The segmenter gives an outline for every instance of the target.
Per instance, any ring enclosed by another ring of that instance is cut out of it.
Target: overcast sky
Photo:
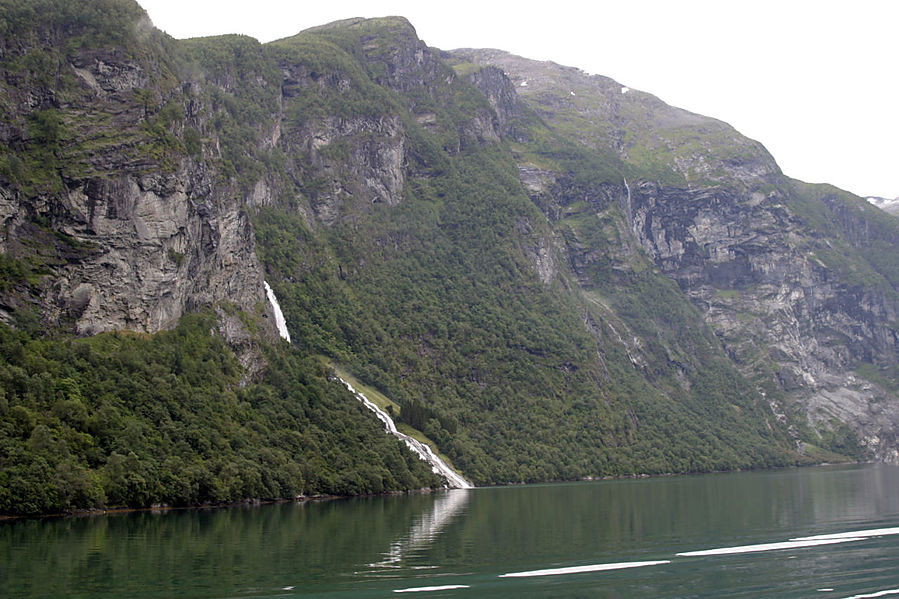
[[[529,58],[552,61],[610,77],[627,86],[654,94],[672,105],[727,121],[745,135],[764,143],[787,175],[810,182],[828,182],[861,195],[899,197],[899,51],[897,39],[899,0],[648,0],[516,2],[453,0],[442,2],[399,0],[139,0],[157,27],[178,38],[234,33],[248,34],[264,42],[292,35],[304,29],[343,18],[400,15],[408,17],[426,44],[446,50],[462,47],[499,48]]]

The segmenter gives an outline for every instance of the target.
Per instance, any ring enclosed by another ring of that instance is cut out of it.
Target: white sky
[[[529,58],[552,61],[610,77],[627,86],[657,95],[667,103],[726,121],[746,135],[765,144],[786,174],[808,182],[828,182],[858,194],[899,198],[899,41],[899,0],[577,0],[500,2],[487,0],[449,0],[442,2],[399,0],[139,0],[157,27],[178,38],[243,32],[265,42],[342,18],[400,15],[408,18],[426,44],[446,50],[462,47],[499,48]]]

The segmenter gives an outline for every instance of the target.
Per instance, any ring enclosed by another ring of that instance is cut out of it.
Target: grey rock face
[[[237,202],[220,197],[195,195],[195,190],[205,188],[202,168],[184,166],[176,173],[135,178],[126,176],[82,181],[67,190],[56,206],[53,227],[86,249],[55,265],[51,283],[40,296],[46,320],[56,326],[71,327],[83,336],[118,329],[152,332],[173,327],[185,311],[227,300],[250,311],[263,300],[262,273],[256,257],[253,234],[248,219]],[[33,230],[27,214],[34,206],[25,201],[3,214],[8,237],[7,246],[25,243]]]
[[[333,224],[340,217],[344,204],[359,205],[382,203],[392,206],[401,202],[405,180],[405,141],[403,125],[397,117],[386,117],[377,119],[328,117],[287,133],[283,142],[288,151],[296,153],[307,166],[303,171],[295,174],[297,178],[306,180],[313,178],[320,183],[308,192],[311,205],[317,219],[327,224]]]
[[[657,265],[674,278],[704,315],[736,362],[752,377],[766,363],[776,363],[778,384],[801,406],[814,428],[827,430],[836,422],[848,423],[877,459],[895,461],[899,428],[899,401],[881,388],[860,379],[852,370],[861,361],[894,361],[898,351],[897,336],[890,325],[899,313],[899,307],[893,295],[871,288],[848,286],[816,254],[802,225],[779,193],[742,195],[732,191],[708,189],[692,190],[666,188],[645,183],[633,186],[628,211],[634,234]]]
[[[505,72],[496,67],[487,66],[471,74],[468,78],[487,98],[496,115],[496,130],[502,137],[520,142],[526,142],[529,138],[527,129],[522,121],[527,113],[527,108],[523,101],[516,91],[514,85]]]
[[[36,144],[33,122],[36,109],[56,116],[59,136],[65,138],[53,152],[59,163],[56,180],[31,187],[0,179],[0,249],[9,256],[42,264],[38,279],[5,295],[0,314],[10,323],[14,311],[25,308],[40,313],[44,327],[85,335],[114,330],[128,330],[151,333],[175,326],[185,311],[229,303],[251,314],[266,314],[262,269],[256,256],[253,232],[235,185],[221,176],[216,156],[161,150],[153,144],[173,144],[186,125],[205,131],[210,108],[202,105],[199,83],[178,84],[162,49],[109,47],[80,48],[68,54],[53,88],[23,78],[10,87],[4,107],[12,116],[6,141],[18,149]],[[263,336],[276,337],[272,318],[263,319]],[[30,99],[36,94],[49,100],[34,104]],[[222,327],[237,339],[236,326]],[[158,114],[164,106],[170,110],[165,120]],[[46,44],[65,44],[65,39],[52,39]]]

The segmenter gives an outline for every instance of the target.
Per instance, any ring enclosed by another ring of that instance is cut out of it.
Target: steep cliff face
[[[622,87],[614,81],[550,63],[538,63],[493,50],[460,50],[452,53],[457,59],[504,68],[523,100],[553,130],[594,151],[615,153],[620,161],[615,173],[602,173],[594,185],[576,181],[568,164],[519,153],[520,179],[534,201],[567,233],[567,253],[582,286],[595,285],[598,262],[608,261],[606,273],[624,274],[636,264],[634,250],[638,246],[660,271],[674,280],[702,315],[736,365],[765,390],[775,414],[798,410],[812,427],[826,436],[847,423],[874,458],[896,462],[899,407],[891,374],[897,359],[897,338],[894,328],[899,280],[884,253],[894,253],[899,231],[893,222],[850,195],[837,190],[804,185],[784,178],[771,157],[760,145],[739,135],[725,124],[668,106],[649,95]],[[598,245],[591,231],[565,225],[584,212],[585,207],[606,219],[603,241]]]
[[[404,18],[345,20],[264,45],[242,35],[174,41],[151,28],[142,11],[128,0],[98,0],[78,9],[101,15],[89,19],[60,0],[39,0],[55,17],[46,20],[17,2],[2,47],[3,77],[0,88],[0,302],[4,319],[22,330],[85,335],[121,329],[151,333],[174,327],[186,312],[211,305],[242,366],[240,399],[221,395],[238,420],[289,387],[300,391],[279,409],[303,411],[304,430],[242,431],[249,437],[269,434],[310,458],[286,488],[371,490],[412,486],[393,452],[388,465],[352,436],[359,418],[317,412],[320,397],[334,397],[316,361],[323,355],[390,396],[398,408],[397,421],[426,433],[469,479],[484,483],[746,468],[858,457],[859,441],[873,458],[896,461],[897,315],[896,220],[839,190],[789,181],[763,147],[723,123],[668,106],[652,96],[573,69],[490,51],[443,52],[426,46]],[[265,341],[278,339],[262,283],[263,274],[279,297],[293,344],[265,376],[272,389],[253,387]],[[319,476],[335,447],[317,432],[319,424],[362,463],[340,484]],[[68,435],[57,404],[72,384],[62,384],[45,398],[41,419]],[[22,444],[36,421],[24,402],[9,429]],[[268,455],[262,452],[240,464],[216,464],[222,478]],[[209,328],[201,317],[183,335],[196,337]],[[177,382],[185,361],[178,357],[168,380]],[[250,447],[242,437],[229,450]],[[186,446],[206,447],[188,435]]]
[[[742,195],[714,189],[693,190],[662,188],[649,182],[632,186],[627,211],[634,233],[653,260],[687,293],[745,373],[775,377],[779,387],[804,408],[812,425],[826,429],[834,423],[850,423],[876,458],[895,462],[898,403],[887,391],[870,382],[864,382],[854,371],[858,364],[893,364],[897,355],[896,334],[892,327],[898,306],[894,289],[877,276],[867,285],[854,284],[832,264],[827,264],[829,246],[810,236],[807,227],[789,206],[788,194],[777,192]],[[845,250],[860,268],[870,269],[862,256],[852,256],[850,243]],[[843,228],[837,216],[834,228]]]
[[[10,22],[23,29],[6,32],[2,57],[4,77],[3,112],[0,224],[3,254],[29,267],[28,284],[5,290],[2,313],[7,322],[15,322],[15,313],[33,310],[49,329],[86,335],[124,329],[151,333],[174,327],[185,312],[226,302],[257,316],[267,313],[260,266],[256,257],[253,232],[235,184],[223,177],[221,160],[210,150],[220,144],[209,120],[209,92],[199,85],[178,82],[184,74],[172,41],[155,30],[137,6],[114,2],[98,4],[98,12],[108,11],[112,29],[89,19],[74,24],[63,14],[32,16],[24,9],[11,15]]]
[[[253,291],[262,277],[254,251],[253,235],[246,216],[235,203],[198,195],[196,185],[203,185],[203,176],[185,170],[162,176],[109,176],[69,182],[61,196],[45,202],[17,201],[17,210],[4,214],[7,254],[26,258],[32,256],[29,244],[42,239],[56,252],[44,263],[49,275],[38,287],[42,315],[48,324],[85,335],[120,329],[152,332],[173,327],[184,312],[226,299],[250,310],[262,299]],[[43,217],[45,225],[34,223]]]

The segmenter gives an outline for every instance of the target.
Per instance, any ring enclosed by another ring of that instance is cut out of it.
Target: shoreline
[[[142,512],[158,513],[183,510],[213,510],[238,507],[256,507],[267,505],[293,503],[300,504],[369,497],[384,497],[402,495],[430,494],[453,489],[439,488],[423,488],[403,491],[389,491],[380,493],[353,495],[302,495],[291,498],[265,499],[247,499],[239,501],[176,506],[157,504],[145,507],[117,507],[76,510],[69,512],[22,515],[8,515],[0,514],[0,523],[15,520],[59,518],[80,518]],[[859,466],[876,464],[881,462],[846,461],[848,462],[823,462],[814,464],[794,465],[753,469],[720,470],[699,472],[636,474],[625,475],[585,477],[577,479],[557,480],[550,480],[535,482],[508,482],[482,486],[478,488],[513,487],[531,485],[546,485],[585,482],[597,482],[635,480],[656,478],[773,471],[814,467],[845,466]]]
[[[12,515],[0,514],[0,522],[17,520],[65,518],[85,518],[120,514],[148,512],[154,514],[175,511],[200,510],[215,510],[242,507],[257,507],[265,505],[271,505],[293,503],[297,504],[316,503],[337,500],[370,497],[382,497],[400,495],[431,494],[445,489],[437,489],[423,488],[405,491],[391,491],[380,493],[352,495],[329,495],[325,494],[306,496],[302,495],[291,498],[263,499],[256,498],[230,502],[210,503],[176,506],[165,504],[155,504],[145,507],[117,507],[84,509],[67,512],[21,515]]]

